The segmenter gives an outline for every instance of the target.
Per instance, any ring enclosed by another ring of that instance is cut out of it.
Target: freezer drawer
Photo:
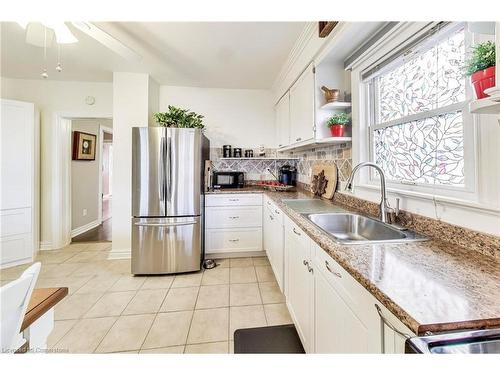
[[[196,271],[201,269],[202,253],[202,243],[201,239],[202,219],[197,217],[163,218],[132,218],[132,274],[166,274]]]

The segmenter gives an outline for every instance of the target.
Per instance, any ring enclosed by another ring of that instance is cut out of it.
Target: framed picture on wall
[[[96,144],[97,135],[77,131],[73,131],[73,137],[72,160],[92,161],[95,160]]]

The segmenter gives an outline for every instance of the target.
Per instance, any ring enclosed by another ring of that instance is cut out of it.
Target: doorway
[[[91,163],[84,161],[72,160],[71,174],[72,194],[72,225],[71,242],[96,242],[111,241],[112,199],[113,188],[112,184],[113,140],[112,121],[107,119],[72,120],[72,131],[74,136],[76,131],[87,131],[91,134],[95,134],[97,139],[95,159]]]

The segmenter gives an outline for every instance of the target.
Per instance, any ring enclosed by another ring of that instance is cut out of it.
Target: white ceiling
[[[236,22],[232,23],[216,22],[109,22],[96,25],[142,56],[140,61],[127,60],[67,23],[80,42],[61,46],[63,70],[62,74],[55,71],[57,60],[57,48],[53,47],[48,50],[48,60],[47,67],[50,79],[81,81],[112,81],[112,71],[124,71],[149,73],[161,84],[188,86],[230,88],[270,88],[298,37],[305,26],[305,22]],[[43,68],[43,49],[29,44],[25,43],[25,32],[18,24],[10,22],[1,22],[1,75],[6,77],[30,79],[39,79]]]

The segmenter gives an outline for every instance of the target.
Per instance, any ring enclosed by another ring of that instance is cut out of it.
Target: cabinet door
[[[405,354],[405,343],[407,339],[416,335],[381,304],[377,302],[374,306],[379,312],[383,338],[382,343],[382,352],[386,354]]]
[[[286,146],[290,144],[290,106],[289,91],[281,98],[276,106],[276,122],[277,136],[278,148]]]
[[[314,102],[314,95],[315,81],[312,63],[302,74],[290,89],[290,144],[305,141],[314,138],[314,115],[315,111]]]
[[[369,342],[370,331],[354,313],[336,291],[327,281],[321,272],[316,271],[315,276],[315,294],[314,323],[315,353],[371,353]]]
[[[311,327],[313,303],[312,305],[313,278],[312,274],[309,270],[310,266],[310,239],[304,238],[305,233],[293,226],[287,229],[286,238],[286,248],[288,253],[288,295],[287,304],[303,345],[306,352],[311,352]]]
[[[272,256],[271,265],[277,281],[281,291],[283,292],[284,276],[284,235],[284,230],[283,226],[276,216],[274,216],[274,220],[272,220],[271,225],[271,230],[272,240],[271,244],[272,250]]]
[[[269,210],[265,208],[263,211],[264,212],[263,217],[263,245],[270,262],[272,263],[272,246],[273,239],[272,230],[272,222],[275,220]]]

